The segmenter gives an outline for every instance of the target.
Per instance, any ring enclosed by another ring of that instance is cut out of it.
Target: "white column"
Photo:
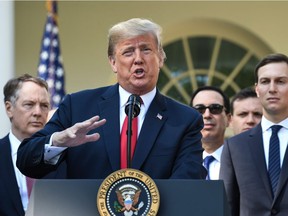
[[[1,59],[0,68],[0,91],[1,89],[0,98],[0,139],[4,136],[9,132],[10,128],[10,122],[6,114],[4,105],[4,101],[3,88],[6,82],[11,78],[15,76],[14,69],[15,71],[14,64],[15,64],[14,59],[14,1],[10,0],[6,1],[0,0],[0,27],[1,31],[0,38],[0,61]]]

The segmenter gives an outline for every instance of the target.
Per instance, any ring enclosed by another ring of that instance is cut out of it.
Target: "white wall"
[[[4,102],[3,88],[5,84],[10,78],[14,77],[14,38],[14,1],[0,1],[0,27],[1,31],[0,38],[0,57],[1,61],[0,68],[0,87],[1,91],[0,98],[0,136],[1,138],[6,135],[9,131],[10,127],[10,123],[5,111]]]

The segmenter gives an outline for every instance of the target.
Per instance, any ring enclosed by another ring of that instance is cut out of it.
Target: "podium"
[[[24,216],[100,216],[97,207],[97,195],[98,189],[102,182],[102,180],[88,180],[84,179],[62,180],[54,180],[42,179],[36,181],[33,188],[27,212]],[[231,216],[228,212],[228,207],[223,180],[212,180],[208,181],[204,180],[172,180],[154,180],[158,188],[160,195],[160,205],[157,216],[174,216],[178,215],[201,216]]]

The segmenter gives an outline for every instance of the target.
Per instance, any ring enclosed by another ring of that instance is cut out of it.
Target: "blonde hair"
[[[162,40],[161,36],[162,32],[162,28],[157,24],[147,19],[135,18],[133,18],[126,21],[121,22],[117,24],[110,28],[108,35],[108,57],[110,58],[114,56],[115,45],[124,39],[132,38],[138,36],[147,34],[151,34],[155,37],[155,41],[158,47],[158,50],[160,54],[160,57],[164,60],[166,59],[166,55],[163,49],[162,44]]]

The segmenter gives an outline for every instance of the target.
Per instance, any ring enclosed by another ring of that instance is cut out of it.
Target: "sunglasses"
[[[210,113],[213,114],[221,114],[223,110],[224,106],[219,104],[211,104],[208,106],[202,105],[204,104],[200,104],[193,107],[195,108],[195,109],[202,114],[204,114],[207,108],[208,108]]]

